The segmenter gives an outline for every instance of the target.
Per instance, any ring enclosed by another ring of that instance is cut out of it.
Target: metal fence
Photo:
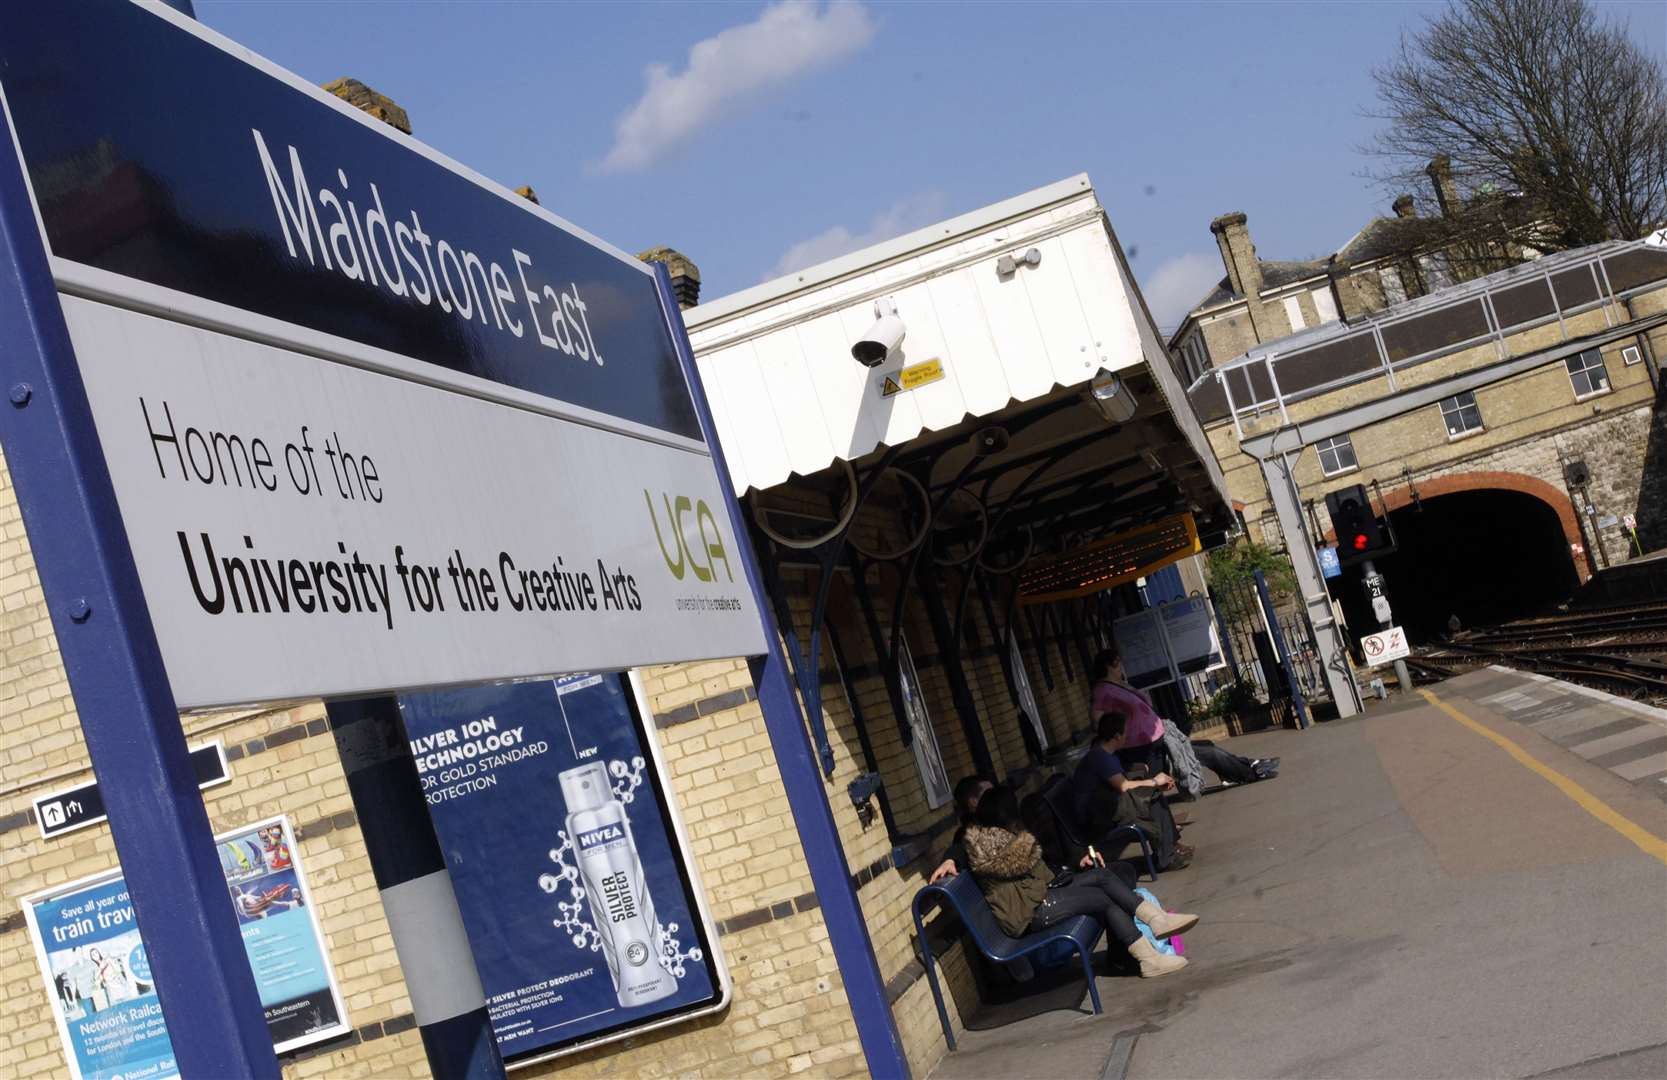
[[[1188,676],[1185,689],[1189,700],[1205,699],[1240,680],[1253,686],[1260,700],[1273,707],[1275,722],[1283,722],[1290,714],[1296,697],[1308,702],[1326,693],[1317,646],[1306,617],[1301,611],[1280,612],[1251,581],[1212,586],[1210,592],[1222,640],[1226,667]],[[1280,656],[1281,644],[1288,662],[1289,679]]]

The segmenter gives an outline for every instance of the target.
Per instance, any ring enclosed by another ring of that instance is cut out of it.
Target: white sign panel
[[[331,696],[762,652],[762,631],[708,455],[68,296],[64,309],[174,693],[181,708],[203,708],[304,696]]]
[[[1377,634],[1365,636],[1362,640],[1362,650],[1369,666],[1377,666],[1408,657],[1410,652],[1404,629],[1397,627],[1392,627]]]
[[[1180,676],[1225,666],[1210,602],[1198,596],[1174,601],[1118,619],[1113,623],[1113,632],[1129,683],[1139,689],[1176,681]]]
[[[1223,666],[1222,652],[1210,602],[1202,597],[1188,597],[1161,606],[1164,631],[1173,660],[1179,672],[1185,674]]]
[[[1143,688],[1170,682],[1176,677],[1164,634],[1161,614],[1158,609],[1148,609],[1113,621],[1113,633],[1128,682],[1132,687]]]

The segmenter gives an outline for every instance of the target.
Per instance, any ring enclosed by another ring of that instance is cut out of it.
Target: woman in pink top
[[[1125,741],[1116,754],[1125,765],[1144,764],[1153,773],[1161,771],[1162,761],[1154,758],[1154,754],[1161,754],[1164,723],[1145,695],[1127,684],[1122,662],[1115,647],[1101,651],[1094,659],[1090,724],[1097,724],[1100,715],[1113,709],[1120,710],[1126,716]]]

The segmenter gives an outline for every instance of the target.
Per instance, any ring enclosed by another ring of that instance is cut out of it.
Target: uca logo
[[[663,491],[662,500],[667,528],[663,530],[651,494],[644,488],[644,495],[662,557],[675,579],[681,581],[690,570],[699,582],[710,582],[716,579],[716,567],[721,561],[727,581],[733,582],[733,574],[716,519],[705,500],[692,500],[686,495],[671,496]],[[691,544],[689,527],[691,515],[695,527],[694,540]],[[668,530],[674,541],[669,551],[665,539]]]

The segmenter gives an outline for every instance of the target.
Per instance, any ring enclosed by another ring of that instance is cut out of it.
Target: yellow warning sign
[[[883,381],[880,394],[883,398],[890,397],[902,392],[909,391],[940,380],[946,376],[941,359],[934,358],[917,364],[906,366],[894,375],[888,375]]]

